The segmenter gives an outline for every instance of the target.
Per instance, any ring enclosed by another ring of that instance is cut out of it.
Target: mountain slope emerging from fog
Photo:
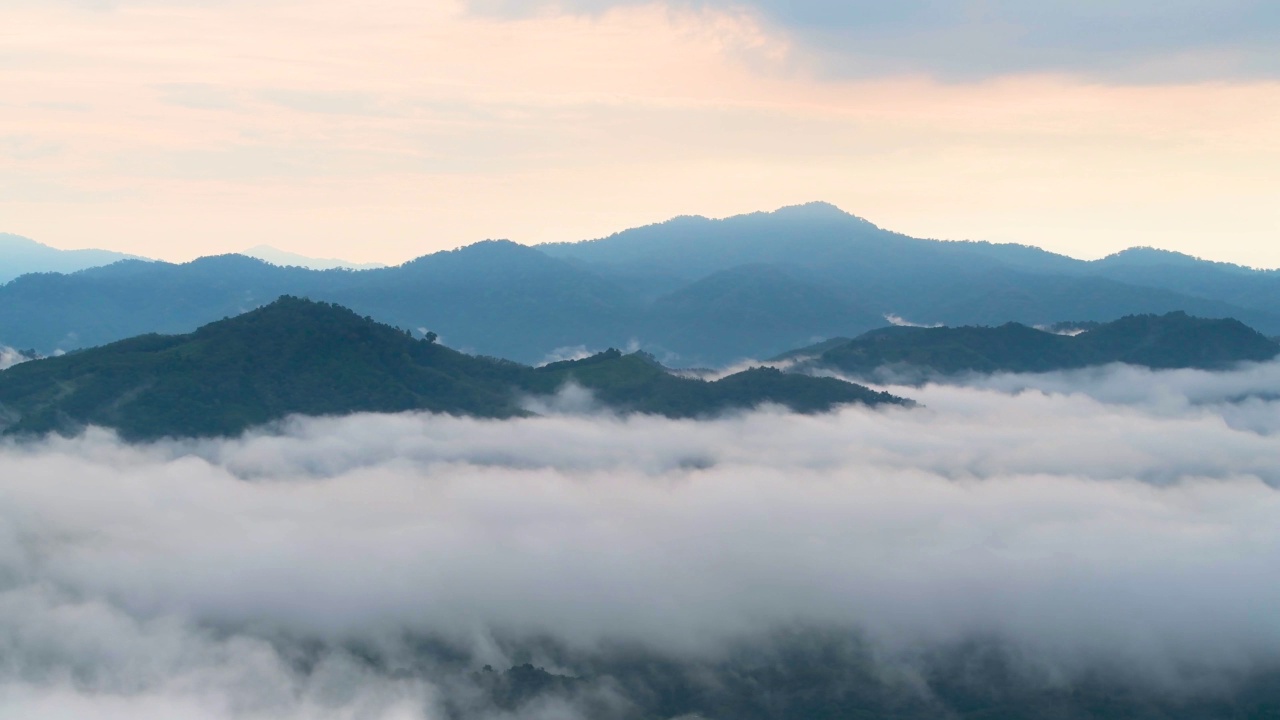
[[[881,372],[928,376],[975,372],[1044,372],[1118,363],[1164,369],[1181,368],[1222,369],[1241,362],[1270,360],[1280,353],[1280,345],[1236,320],[1202,319],[1177,312],[1159,316],[1152,315],[1130,316],[1072,335],[1057,334],[1015,323],[992,327],[887,327],[835,344],[829,342],[784,354],[785,358],[811,357],[806,366],[835,369],[858,377],[872,377]]]
[[[98,345],[150,332],[187,333],[207,323],[253,309],[287,293],[336,303],[394,326],[433,329],[452,347],[532,364],[566,355],[566,349],[638,346],[673,366],[706,367],[771,356],[827,337],[853,337],[879,327],[890,314],[927,325],[1047,325],[1066,319],[1110,321],[1129,315],[1184,311],[1200,317],[1236,318],[1270,335],[1280,335],[1280,274],[1138,248],[1090,263],[1021,245],[925,240],[891,232],[829,205],[816,203],[718,220],[684,217],[595,240],[529,247],[506,241],[484,241],[456,250],[430,254],[396,267],[354,271],[281,267],[239,255],[209,257],[182,264],[130,261],[69,274],[30,274],[0,286],[0,345],[35,349],[44,354]]]
[[[123,253],[97,249],[63,250],[51,247],[17,235],[0,233],[0,283],[6,283],[15,278],[28,273],[70,273],[89,268],[107,265],[122,260],[135,258]]]
[[[88,424],[113,427],[129,438],[229,435],[290,415],[337,415],[363,411],[390,412],[414,410],[497,418],[527,414],[520,403],[525,396],[552,394],[571,382],[593,390],[600,403],[617,410],[690,418],[772,402],[803,412],[826,411],[841,403],[902,403],[901,399],[838,380],[784,375],[776,370],[757,368],[711,382],[674,376],[645,355],[609,351],[590,358],[534,368],[507,361],[467,355],[331,304],[286,297],[260,309],[205,326],[188,335],[145,335],[98,348],[24,363],[0,373],[0,418],[9,434],[71,431]]]

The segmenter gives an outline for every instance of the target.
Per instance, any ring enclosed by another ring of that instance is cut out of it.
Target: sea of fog
[[[922,406],[804,416],[767,409],[705,421],[610,416],[576,396],[548,405],[544,417],[499,422],[418,414],[291,420],[238,439],[125,444],[105,430],[0,446],[0,717],[152,720],[163,718],[625,718],[644,698],[643,683],[606,672],[641,657],[723,690],[724,678],[708,671],[751,653],[784,665],[811,646],[830,654],[830,638],[850,638],[860,667],[897,692],[929,702],[939,656],[978,641],[998,647],[1026,687],[1063,689],[1093,677],[1166,697],[1225,695],[1260,674],[1280,673],[1280,399],[1280,364],[1264,364],[1226,373],[1113,368],[1036,376],[996,376],[958,385],[889,388]],[[485,678],[527,662],[554,675],[577,679],[570,690],[496,703]]]

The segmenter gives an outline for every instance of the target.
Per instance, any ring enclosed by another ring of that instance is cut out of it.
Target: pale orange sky
[[[582,16],[547,11],[520,18],[473,14],[453,0],[123,0],[102,3],[14,0],[0,4],[0,227],[58,247],[102,247],[175,260],[266,244],[310,255],[389,263],[495,236],[528,243],[589,238],[681,214],[722,216],[823,199],[888,228],[924,237],[1022,242],[1080,257],[1096,257],[1133,245],[1150,245],[1257,266],[1280,267],[1280,84],[1264,77],[1136,84],[1064,72],[1008,72],[961,80],[889,73],[854,76],[831,73],[793,36],[747,11],[678,10],[655,3]]]

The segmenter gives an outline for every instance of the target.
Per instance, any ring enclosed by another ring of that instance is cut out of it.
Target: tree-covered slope
[[[519,411],[508,393],[499,389],[513,377],[514,365],[472,358],[437,344],[411,338],[402,331],[369,321],[344,308],[284,297],[277,302],[234,318],[209,324],[188,335],[147,335],[76,353],[25,363],[0,374],[0,405],[20,416],[9,432],[42,432],[91,424],[118,428],[129,437],[230,434],[293,413],[316,415],[418,409],[487,416],[509,416]]]
[[[0,372],[0,424],[11,434],[71,431],[88,424],[112,427],[132,439],[233,434],[292,414],[333,415],[364,411],[389,412],[420,410],[485,417],[508,417],[526,413],[521,403],[526,396],[553,393],[571,381],[594,391],[601,404],[622,411],[693,417],[774,402],[803,412],[822,411],[847,402],[902,402],[897,398],[837,380],[782,376],[774,371],[754,369],[713,383],[675,376],[642,355],[609,351],[585,360],[534,368],[507,361],[467,355],[331,304],[286,297],[235,318],[212,323],[186,335],[146,335],[67,355],[27,362]]]
[[[746,265],[714,273],[655,300],[648,315],[649,322],[641,335],[656,353],[671,352],[677,354],[684,365],[715,365],[727,359],[768,356],[814,338],[853,333],[882,324],[883,317],[848,296],[799,279],[777,265]],[[710,348],[710,352],[692,353],[693,348]]]
[[[1161,316],[1149,315],[1129,316],[1074,335],[1057,334],[1014,323],[993,327],[891,327],[873,331],[846,342],[787,353],[788,357],[813,356],[810,365],[836,369],[859,377],[873,377],[880,373],[911,373],[925,376],[977,372],[1043,372],[1114,363],[1124,363],[1155,368],[1187,368],[1220,369],[1239,362],[1271,360],[1280,352],[1280,345],[1238,321],[1197,318],[1178,312]]]

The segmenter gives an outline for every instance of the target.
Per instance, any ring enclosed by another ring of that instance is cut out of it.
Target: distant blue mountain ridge
[[[127,259],[136,259],[136,256],[111,251],[94,249],[62,250],[45,245],[19,235],[0,233],[0,283],[5,283],[24,274],[42,272],[53,272],[70,273],[89,268],[101,266]]]
[[[1280,273],[1203,260],[1151,248],[1134,248],[1097,261],[1079,260],[1025,245],[919,239],[888,231],[824,202],[720,219],[686,216],[588,241],[527,246],[497,239],[424,256],[398,266],[357,271],[278,266],[239,255],[212,256],[181,264],[133,260],[78,271],[25,275],[0,286],[0,345],[52,352],[96,345],[148,332],[186,333],[205,323],[253,309],[288,294],[344,305],[380,321],[416,332],[434,331],[453,348],[530,363],[611,347],[643,348],[671,366],[717,366],[748,358],[763,358],[836,336],[853,337],[888,324],[888,316],[923,325],[1050,325],[1064,320],[1106,322],[1127,316],[1181,311],[1203,318],[1234,318],[1270,336],[1280,335]]]

